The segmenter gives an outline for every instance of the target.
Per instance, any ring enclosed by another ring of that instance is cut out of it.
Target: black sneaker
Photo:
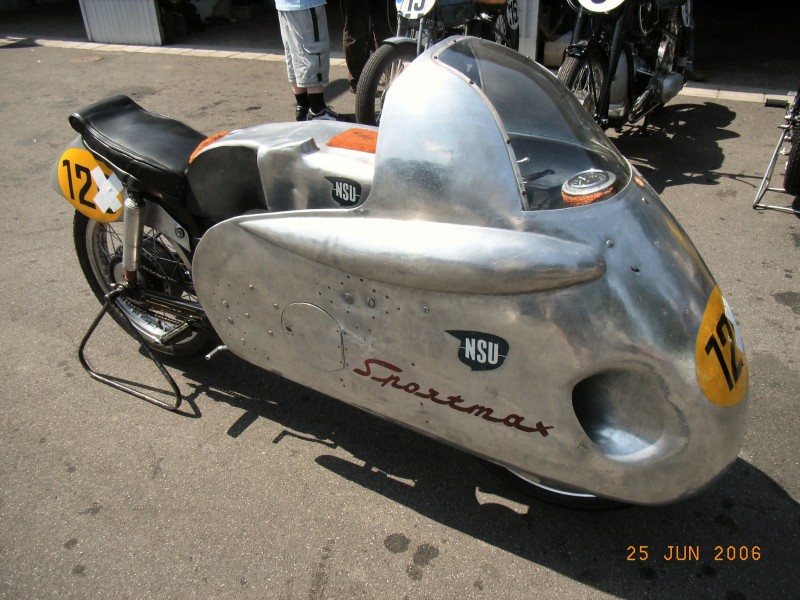
[[[309,108],[298,105],[296,107],[296,121],[306,121],[309,113]]]
[[[307,117],[307,121],[318,120],[339,121],[339,114],[337,113],[328,106],[326,106],[321,112],[317,113],[309,110]]]

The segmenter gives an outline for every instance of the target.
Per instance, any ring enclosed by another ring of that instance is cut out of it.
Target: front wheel
[[[558,72],[558,78],[578,100],[584,108],[593,118],[597,116],[599,96],[606,74],[606,63],[603,56],[598,52],[590,48],[579,56],[567,56]]]
[[[416,46],[409,43],[397,45],[387,44],[380,46],[370,58],[361,74],[357,87],[355,110],[357,122],[366,125],[379,125],[380,117],[388,90],[397,77],[416,57]]]
[[[135,299],[119,296],[110,310],[112,316],[127,332],[132,327],[138,332],[152,350],[164,355],[187,357],[199,355],[207,352],[214,340],[212,335],[194,327],[177,341],[167,344],[161,342],[186,322],[187,317],[170,310],[169,305],[156,306],[145,298]],[[73,224],[73,237],[80,266],[94,294],[100,300],[124,279],[124,269],[122,263],[122,223],[99,223],[76,211]],[[185,302],[187,307],[199,313],[200,306],[194,293],[190,270],[184,265],[179,254],[167,239],[157,230],[145,227],[140,253],[139,285],[145,290],[155,292]]]

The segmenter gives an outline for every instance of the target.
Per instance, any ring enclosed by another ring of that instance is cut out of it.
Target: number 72
[[[737,354],[735,334],[732,325],[723,312],[720,317],[717,324],[715,333],[710,336],[704,350],[708,356],[713,350],[718,360],[729,389],[733,390],[741,374],[743,366],[743,358]],[[728,356],[722,351],[728,345],[730,346]]]

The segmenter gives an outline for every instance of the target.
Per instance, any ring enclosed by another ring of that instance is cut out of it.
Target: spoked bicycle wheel
[[[589,48],[581,57],[567,56],[558,72],[558,78],[572,93],[591,116],[595,117],[598,107],[599,96],[606,74],[606,61],[599,53]]]
[[[141,249],[139,284],[143,290],[154,292],[184,303],[187,310],[170,307],[170,303],[125,297],[118,297],[110,312],[115,320],[127,331],[133,326],[151,349],[165,355],[189,357],[205,353],[214,339],[206,332],[193,329],[180,336],[178,341],[166,344],[162,341],[187,323],[187,314],[200,314],[200,305],[194,292],[190,271],[183,263],[178,253],[171,244],[157,229],[145,228]],[[73,237],[80,266],[93,292],[100,300],[118,284],[123,282],[124,272],[122,261],[122,223],[99,223],[76,211],[73,224]]]
[[[416,47],[411,44],[384,44],[378,48],[368,61],[360,77],[356,92],[356,100],[355,109],[357,122],[366,125],[379,125],[380,117],[387,92],[395,79],[416,57]]]

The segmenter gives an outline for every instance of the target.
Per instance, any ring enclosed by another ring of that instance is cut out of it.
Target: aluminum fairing
[[[684,498],[702,489],[735,459],[743,436],[747,401],[747,368],[733,318],[717,315],[723,305],[716,283],[685,233],[649,186],[631,175],[629,165],[618,157],[628,175],[615,197],[594,204],[558,210],[524,210],[528,192],[505,121],[470,78],[437,63],[440,52],[453,42],[443,42],[416,60],[393,85],[382,119],[369,200],[357,208],[308,210],[237,217],[217,225],[206,234],[196,252],[194,270],[198,295],[221,339],[240,357],[328,395],[456,446],[551,485],[641,504],[660,504]],[[716,343],[738,352],[734,399],[708,392],[706,356],[715,357],[706,342],[709,318],[718,329],[727,322],[733,341]],[[532,158],[558,175],[560,158],[555,155]]]

